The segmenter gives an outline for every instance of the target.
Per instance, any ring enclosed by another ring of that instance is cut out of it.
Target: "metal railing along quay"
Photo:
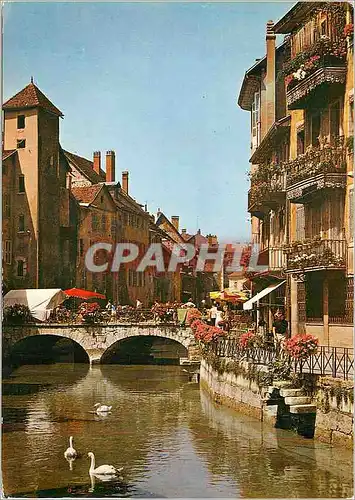
[[[319,346],[316,353],[303,360],[292,360],[288,357],[291,363],[292,369],[295,373],[306,373],[341,378],[345,380],[352,379],[354,375],[354,352],[353,348],[337,347]],[[253,363],[267,366],[278,359],[287,357],[285,353],[275,348],[271,343],[269,347],[256,347],[245,350],[239,347],[238,339],[222,339],[218,341],[210,344],[209,350],[217,356],[247,361]]]

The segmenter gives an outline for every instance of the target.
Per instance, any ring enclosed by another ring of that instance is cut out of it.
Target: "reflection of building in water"
[[[286,490],[290,492],[290,497],[308,497],[310,491],[328,497],[327,490],[331,489],[334,495],[340,497],[352,494],[352,484],[350,483],[352,459],[350,453],[347,461],[343,456],[344,463],[336,463],[335,454],[324,445],[315,441],[307,440],[288,431],[273,428],[253,418],[239,414],[235,411],[217,406],[205,391],[200,390],[201,408],[211,430],[208,440],[201,439],[201,434],[205,433],[206,424],[203,420],[191,418],[189,424],[197,452],[207,457],[210,473],[219,474],[227,470],[231,476],[237,478],[241,491],[247,491],[250,497],[263,497],[266,490],[269,497],[281,497]],[[215,441],[215,446],[211,446],[211,439]]]

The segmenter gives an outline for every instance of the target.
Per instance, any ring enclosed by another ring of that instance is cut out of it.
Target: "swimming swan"
[[[64,451],[64,456],[67,460],[70,459],[75,459],[77,456],[77,451],[74,449],[73,444],[73,436],[70,436],[69,441],[69,446],[65,452]]]
[[[91,459],[91,463],[89,471],[89,474],[92,475],[103,476],[108,475],[113,476],[119,473],[123,470],[123,467],[118,469],[111,465],[102,465],[96,468],[95,467],[95,458],[94,453],[90,452],[89,451],[88,455]]]
[[[96,411],[97,413],[101,413],[110,412],[110,411],[112,408],[112,406],[102,405],[99,403],[97,403],[93,406],[96,407]]]

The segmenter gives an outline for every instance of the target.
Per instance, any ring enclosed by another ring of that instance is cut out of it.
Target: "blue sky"
[[[30,82],[31,74],[38,86],[66,116],[61,122],[61,144],[66,149],[91,159],[93,150],[111,150],[116,150],[116,175],[120,181],[122,169],[130,171],[130,194],[154,213],[159,207],[167,216],[180,215],[180,226],[194,233],[199,227],[203,233],[214,233],[226,240],[245,240],[250,238],[247,205],[250,114],[237,107],[236,101],[245,71],[264,55],[266,21],[279,19],[293,4],[284,2],[242,2],[234,3],[7,3],[4,8],[4,99],[9,98]]]

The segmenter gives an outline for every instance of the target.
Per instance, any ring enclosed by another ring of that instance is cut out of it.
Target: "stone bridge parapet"
[[[2,338],[3,356],[6,358],[11,352],[11,350],[16,343],[26,338],[41,335],[53,335],[73,340],[77,343],[85,350],[89,357],[90,363],[96,363],[100,362],[102,356],[108,348],[118,341],[133,337],[142,336],[154,336],[169,339],[177,342],[184,346],[188,351],[188,357],[192,360],[196,360],[196,343],[192,332],[189,327],[175,325],[147,324],[96,324],[92,325],[76,324],[30,324],[18,326],[3,326]]]

